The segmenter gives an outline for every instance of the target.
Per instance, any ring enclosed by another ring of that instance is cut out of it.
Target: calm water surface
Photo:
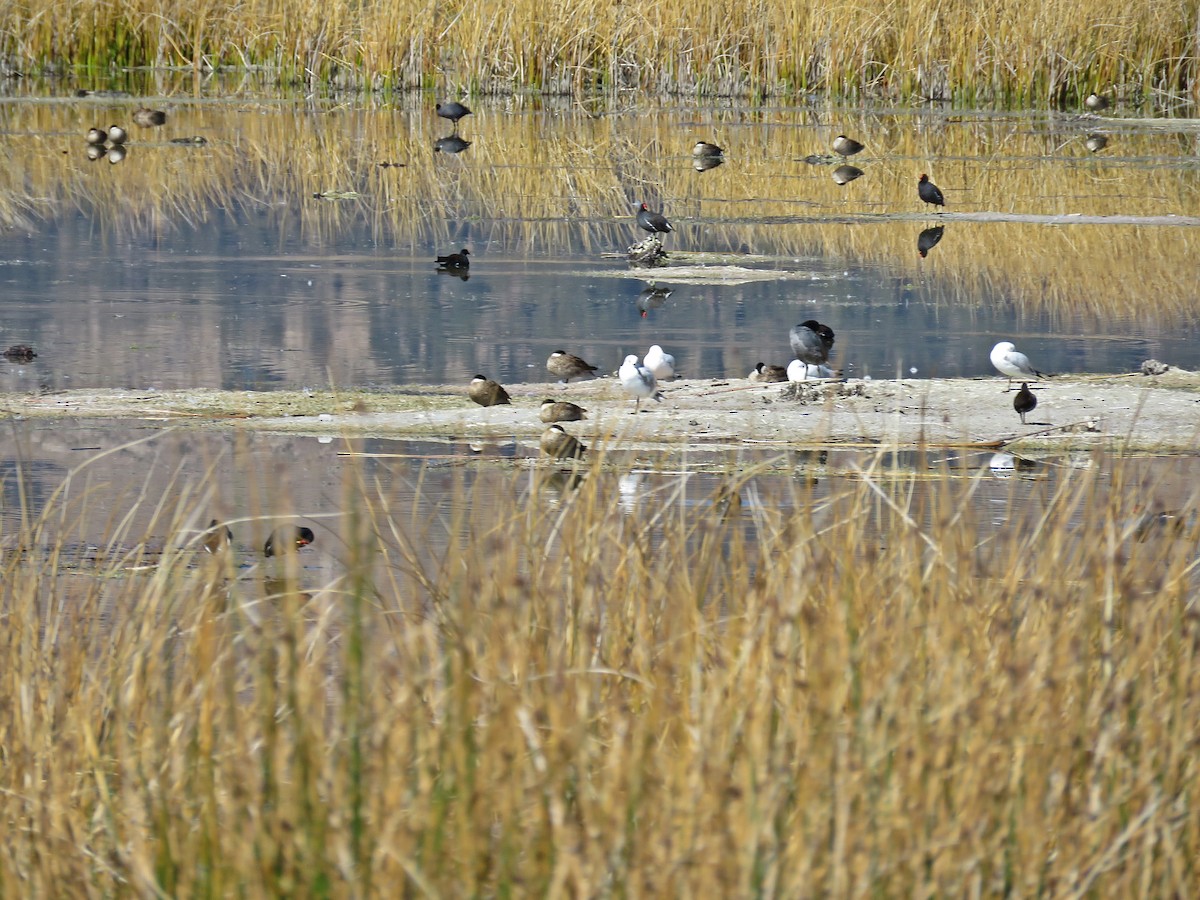
[[[644,115],[622,108],[598,118],[567,108],[510,108],[482,100],[462,129],[473,145],[458,156],[434,152],[432,143],[446,128],[423,107],[322,105],[264,97],[251,105],[158,97],[171,112],[167,127],[133,134],[123,163],[89,162],[83,156],[84,123],[120,118],[141,101],[10,102],[3,140],[10,166],[30,165],[29,178],[12,180],[8,225],[0,236],[0,343],[32,343],[41,355],[31,365],[0,364],[0,388],[282,388],[464,382],[478,371],[507,382],[549,380],[543,364],[552,349],[571,349],[608,371],[655,342],[673,352],[688,377],[744,376],[757,361],[787,362],[789,326],[814,317],[837,331],[836,363],[851,375],[975,376],[992,374],[986,353],[997,340],[1011,339],[1046,371],[1122,372],[1152,356],[1183,367],[1200,368],[1199,299],[1183,297],[1184,312],[1111,315],[1083,304],[1048,310],[1028,301],[1029,283],[1087,299],[1092,254],[1112,258],[1138,244],[1125,271],[1131,285],[1143,284],[1138,264],[1186,283],[1200,273],[1194,257],[1175,256],[1162,227],[1056,226],[945,220],[943,237],[922,261],[916,240],[937,218],[916,209],[914,172],[937,164],[951,210],[1011,208],[1003,181],[1027,171],[1071,173],[1074,195],[1023,198],[1021,211],[1112,213],[1124,208],[1114,177],[1161,176],[1164,203],[1145,197],[1138,213],[1200,213],[1192,137],[1169,132],[1122,135],[1119,125],[1028,115],[833,112],[833,116],[875,136],[879,154],[860,158],[866,176],[842,189],[830,186],[830,166],[803,163],[804,151],[822,150],[831,125],[806,108],[765,110],[652,108]],[[789,273],[786,278],[745,284],[662,284],[606,255],[640,238],[630,215],[634,197],[665,208],[676,224],[667,249],[729,253],[745,266]],[[702,174],[691,167],[690,136],[717,134],[732,149],[728,163]],[[985,260],[1009,254],[1023,273],[1023,301],[1010,284],[970,267],[981,252]],[[434,272],[433,256],[469,246],[473,264],[468,281]],[[1103,161],[1079,149],[1083,134],[1104,126],[1113,139]],[[177,135],[207,134],[211,143],[193,148],[168,143]],[[343,200],[315,199],[312,193],[334,187],[358,192]],[[1080,243],[1078,259],[1062,259],[1062,232]],[[56,195],[53,203],[29,193],[28,180]],[[1013,154],[988,146],[1006,135]],[[379,168],[388,160],[407,159],[405,167]],[[312,154],[296,132],[312,136]]]

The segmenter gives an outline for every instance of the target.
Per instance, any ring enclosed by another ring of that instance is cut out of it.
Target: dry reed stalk
[[[843,892],[1196,893],[1196,781],[1191,775],[1200,621],[1195,609],[1194,524],[1137,537],[1134,503],[1156,489],[1119,459],[1064,473],[1042,491],[985,479],[908,482],[882,458],[819,493],[801,484],[773,497],[753,478],[731,478],[714,494],[668,479],[629,515],[618,502],[617,476],[597,462],[560,490],[545,471],[515,474],[504,490],[488,496],[460,470],[391,487],[350,468],[340,501],[347,513],[325,539],[337,546],[338,568],[294,571],[281,583],[195,553],[195,542],[164,540],[154,570],[129,575],[127,550],[205,519],[214,488],[170,472],[170,497],[133,484],[110,505],[109,489],[80,490],[85,468],[49,507],[29,510],[20,537],[39,552],[6,553],[0,563],[0,709],[4,772],[0,811],[12,827],[0,851],[0,886],[24,893],[133,890],[143,894],[387,894],[405,882],[438,894],[594,892],[623,888],[654,895]],[[80,539],[109,546],[89,571],[60,566]],[[261,514],[286,510],[286,484],[268,481]],[[1003,528],[993,522],[982,497],[1005,499]],[[92,522],[111,521],[99,543]]]

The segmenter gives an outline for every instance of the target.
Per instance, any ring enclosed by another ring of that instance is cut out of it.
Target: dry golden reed
[[[68,564],[101,495],[77,483],[28,515],[0,562],[0,816],[0,891],[13,895],[596,896],[1028,895],[1193,896],[1200,890],[1196,705],[1200,700],[1194,523],[1137,534],[1134,498],[1148,495],[1125,463],[1095,459],[1093,468],[998,491],[986,474],[927,481],[870,461],[826,490],[769,488],[730,477],[713,493],[667,478],[630,513],[603,459],[571,472],[523,470],[486,496],[463,474],[446,497],[422,498],[359,473],[346,478],[343,515],[317,539],[337,548],[338,567],[316,584],[307,570],[245,569],[197,551],[213,490],[179,481],[163,500],[136,490],[111,509],[112,524],[89,564]],[[139,554],[137,519],[149,534],[174,535],[159,555]],[[994,528],[987,496],[1007,499],[1004,528]]]
[[[4,52],[12,66],[269,66],[289,77],[400,88],[440,84],[506,92],[521,88],[572,93],[628,88],[710,94],[824,91],[954,99],[989,97],[1036,104],[1077,101],[1096,89],[1119,84],[1123,91],[1175,93],[1195,88],[1197,57],[1196,5],[1182,0],[1134,3],[1094,0],[1085,6],[1059,2],[1035,6],[1010,0],[984,5],[957,0],[928,5],[882,5],[825,0],[803,5],[776,0],[731,5],[713,0],[679,0],[635,6],[616,2],[516,2],[494,5],[456,1],[431,5],[402,0],[380,3],[253,0],[237,4],[188,3],[177,0],[119,0],[106,4],[38,2],[7,3],[0,21]]]

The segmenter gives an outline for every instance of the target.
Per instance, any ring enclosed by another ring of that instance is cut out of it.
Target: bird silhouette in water
[[[1038,402],[1036,397],[1029,388],[1027,383],[1022,382],[1020,389],[1014,398],[1013,405],[1015,410],[1020,416],[1022,425],[1027,424],[1026,419],[1026,414],[1033,411]]]
[[[539,443],[542,453],[556,459],[573,458],[582,459],[588,448],[565,431],[560,424],[552,424],[542,435]]]
[[[312,543],[315,539],[314,533],[310,528],[302,526],[282,526],[272,533],[265,542],[263,550],[265,556],[269,558],[295,551]]]
[[[940,225],[924,229],[918,236],[917,246],[919,255],[922,259],[927,257],[930,250],[942,239],[945,226]]]
[[[434,148],[435,152],[442,152],[450,154],[457,154],[466,150],[472,143],[455,134],[451,135],[437,139],[434,143]]]
[[[941,191],[934,183],[930,181],[927,174],[921,173],[918,184],[918,193],[921,200],[926,204],[944,208],[944,199]]]
[[[844,185],[860,177],[864,174],[863,170],[851,165],[841,165],[834,169],[832,173],[833,180],[839,185]]]

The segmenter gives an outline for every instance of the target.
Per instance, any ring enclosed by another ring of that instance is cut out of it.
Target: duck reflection
[[[434,143],[434,151],[452,154],[459,154],[469,148],[471,142],[464,139],[453,133],[452,135],[436,139]]]
[[[1035,461],[1019,457],[1007,452],[995,452],[989,460],[989,469],[993,477],[1000,478],[1008,478],[1016,475],[1022,477],[1037,477],[1039,470],[1039,464]]]
[[[1085,146],[1090,152],[1095,153],[1106,148],[1108,144],[1108,139],[1106,135],[1097,133],[1093,133],[1088,135],[1085,141]]]
[[[722,165],[725,161],[723,156],[694,156],[692,162],[693,168],[698,172],[704,172],[713,169]]]
[[[674,291],[670,287],[661,287],[651,284],[641,291],[636,301],[641,317],[646,317],[649,310],[660,308]]]
[[[944,234],[945,226],[935,226],[924,229],[918,236],[917,246],[919,255],[922,259],[926,258],[930,250],[940,242]]]
[[[840,165],[833,170],[832,175],[833,180],[839,185],[844,185],[862,176],[864,171],[852,165]]]

